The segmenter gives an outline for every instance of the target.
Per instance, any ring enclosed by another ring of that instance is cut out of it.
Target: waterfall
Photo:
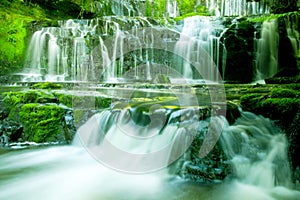
[[[232,47],[227,51],[224,44],[227,38],[223,37],[227,35],[231,36],[230,32],[233,27],[228,24],[230,18],[223,18],[212,16],[200,16],[186,17],[183,21],[176,24],[161,25],[161,22],[143,17],[124,17],[125,13],[137,12],[132,0],[112,1],[112,8],[120,16],[109,16],[88,20],[73,20],[59,21],[59,27],[47,27],[37,31],[33,34],[28,49],[22,81],[57,81],[108,82],[137,82],[141,81],[154,82],[157,75],[163,74],[172,80],[179,79],[194,82],[205,80],[221,82],[223,77],[228,77],[228,82],[237,80],[227,75],[234,69],[240,68],[240,62],[232,62],[226,67],[226,62],[236,53],[234,45],[227,45]],[[300,57],[298,25],[293,17],[288,17],[285,24],[288,37],[291,43],[293,52],[289,53],[283,52],[278,52],[278,46],[285,42],[279,43],[278,21],[265,21],[262,25],[261,30],[256,30],[254,41],[254,56],[247,57],[247,70],[254,65],[256,68],[257,80],[268,78],[274,75],[282,66],[283,59],[280,55]],[[217,12],[219,16],[249,16],[267,14],[268,10],[267,1],[225,0],[198,0],[196,6],[204,6],[213,12]],[[177,0],[167,0],[166,7],[171,17],[177,16],[179,4]],[[243,22],[238,29],[242,34],[235,37],[245,41],[252,46],[252,42],[244,32]],[[296,59],[287,64],[295,66]],[[253,76],[244,80],[253,80]],[[249,60],[255,57],[253,63]],[[240,20],[236,18],[232,22]]]
[[[208,80],[217,80],[213,77],[217,77],[215,67],[218,69],[225,66],[221,65],[225,63],[219,63],[220,59],[223,60],[223,58],[220,58],[220,48],[223,44],[219,41],[222,34],[225,30],[221,22],[216,19],[213,19],[209,17],[199,16],[195,16],[193,17],[189,17],[184,19],[183,27],[181,31],[181,37],[175,46],[175,52],[185,58],[191,59],[195,62],[200,63],[201,69],[200,73],[204,77],[209,77]],[[182,67],[184,77],[189,79],[193,79],[193,74],[190,63],[183,62]],[[213,62],[215,66],[210,65],[208,61],[205,59],[209,58]],[[224,53],[221,55],[226,56],[226,54]],[[189,38],[187,41],[187,37]],[[203,54],[209,55],[207,56]]]
[[[296,16],[285,17],[285,23],[287,32],[287,36],[289,39],[291,43],[293,52],[292,53],[295,58],[298,59],[300,58],[300,42],[299,25],[299,18]]]
[[[27,58],[25,64],[30,70],[29,74],[25,75],[24,81],[75,81],[73,80],[82,81],[87,81],[88,71],[89,65],[91,64],[90,60],[90,56],[88,53],[88,45],[85,38],[89,34],[93,34],[95,30],[94,20],[76,20],[68,20],[60,23],[60,27],[55,27],[43,28],[39,31],[35,32],[29,44]],[[39,73],[41,76],[39,80],[29,80],[33,73]]]
[[[40,31],[36,31],[32,37],[32,39],[29,45],[28,50],[27,57],[25,63],[30,69],[30,74],[26,77],[25,75],[24,81],[28,81],[29,77],[34,79],[30,81],[42,81],[41,74],[49,74],[47,73],[53,74],[57,71],[55,67],[59,64],[58,57],[60,50],[57,44],[57,39],[55,36],[56,28],[42,28]],[[48,69],[44,66],[49,66],[49,69]]]
[[[259,80],[271,77],[272,76],[278,72],[278,48],[279,42],[278,25],[276,20],[272,20],[274,21],[267,21],[263,22],[261,31],[261,35],[260,39],[257,39],[256,60],[257,78],[255,79]]]

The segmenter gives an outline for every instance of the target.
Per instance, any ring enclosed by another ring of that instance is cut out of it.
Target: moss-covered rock
[[[9,92],[5,93],[6,97],[5,95],[4,101],[9,107],[13,107],[19,105],[19,104],[34,103],[58,103],[58,99],[50,92],[43,91],[39,90],[29,90],[29,91]]]
[[[63,118],[65,110],[61,107],[55,104],[47,104],[43,105],[36,103],[29,103],[22,106],[19,114],[21,123],[24,125],[24,132],[23,137],[25,141],[33,141],[38,143],[47,142],[55,142],[64,140],[64,136],[63,132],[62,127]]]
[[[34,89],[12,92],[4,92],[1,94],[0,105],[0,126],[3,125],[6,127],[14,126],[14,124],[19,124],[22,129],[21,134],[19,134],[21,129],[18,129],[18,134],[13,135],[8,133],[8,127],[3,131],[9,142],[16,141],[31,141],[40,143],[45,142],[54,142],[67,143],[71,142],[76,131],[76,125],[81,125],[98,110],[110,107],[112,99],[107,97],[84,95],[78,95],[68,92],[69,91],[57,90],[53,91],[48,88],[53,88],[58,89],[60,85],[49,83],[35,84],[33,88],[44,88],[42,89]],[[5,120],[11,123],[7,125],[3,124]],[[19,139],[15,139],[16,135],[18,135]]]
[[[300,104],[299,96],[300,94],[298,91],[290,89],[284,88],[275,88],[270,91],[270,93],[266,95],[256,94],[247,94],[242,96],[240,100],[241,100],[241,104],[244,110],[254,112],[254,113],[263,115],[274,120],[279,120],[283,124],[289,124],[299,110]]]
[[[61,93],[57,92],[53,92],[53,95],[57,98],[59,103],[64,104],[66,106],[70,108],[72,108],[73,103],[72,98],[73,100],[73,96],[70,94]]]

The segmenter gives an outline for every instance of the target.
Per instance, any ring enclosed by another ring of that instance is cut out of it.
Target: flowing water
[[[2,150],[0,157],[0,199],[28,200],[43,199],[63,199],[78,200],[85,199],[89,200],[98,199],[163,199],[236,200],[244,199],[255,200],[295,200],[300,199],[300,192],[288,188],[293,188],[290,179],[291,173],[287,156],[287,141],[284,135],[273,125],[271,121],[260,116],[244,112],[234,125],[229,126],[225,118],[216,116],[211,119],[213,130],[223,128],[220,141],[232,167],[232,174],[221,183],[209,184],[200,184],[191,182],[173,173],[167,168],[153,168],[145,173],[131,173],[131,167],[141,167],[162,162],[168,163],[174,153],[176,159],[180,154],[176,153],[174,146],[185,149],[190,143],[190,136],[195,128],[205,128],[205,123],[197,123],[198,119],[192,108],[185,111],[174,111],[165,124],[160,121],[153,122],[155,126],[148,125],[146,130],[142,129],[140,121],[130,117],[125,109],[117,111],[104,111],[95,115],[79,129],[76,138],[72,146],[63,146],[9,150]],[[149,163],[130,157],[122,156],[119,151],[116,155],[122,170],[114,170],[111,164],[117,164],[106,162],[115,158],[109,156],[107,161],[97,153],[101,151],[113,155],[106,149],[100,147],[107,145],[107,141],[121,149],[132,154],[139,154],[147,156],[159,149],[171,144],[173,147],[164,152],[162,151]],[[163,110],[157,108],[152,114],[156,115]],[[155,141],[147,141],[151,136],[155,136]],[[94,146],[98,148],[96,154],[92,150]],[[181,126],[177,125],[180,118]]]

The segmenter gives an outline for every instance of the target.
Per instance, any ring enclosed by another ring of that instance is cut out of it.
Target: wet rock
[[[14,142],[19,141],[22,135],[23,129],[23,127],[21,123],[9,119],[7,118],[1,121],[0,122],[0,134],[1,140],[0,145],[4,146],[8,145],[9,142]]]

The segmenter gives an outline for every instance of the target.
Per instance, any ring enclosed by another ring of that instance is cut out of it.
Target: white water
[[[200,16],[196,16],[192,17],[184,18],[184,23],[183,27],[181,31],[181,36],[179,40],[176,44],[174,48],[174,52],[179,55],[188,60],[192,60],[192,63],[195,63],[201,67],[198,71],[205,79],[217,81],[216,77],[219,77],[218,69],[221,65],[225,69],[225,63],[220,63],[220,46],[222,45],[220,42],[220,38],[225,31],[223,25],[221,25],[221,22],[216,19],[210,17]],[[191,63],[183,62],[182,67],[184,77],[189,79],[193,79],[193,74],[192,67]],[[226,52],[223,52],[223,56],[226,57]]]
[[[267,21],[263,22],[262,26],[261,35],[260,39],[257,39],[256,42],[257,47],[256,52],[256,63],[257,75],[256,80],[260,80],[263,79],[268,78],[274,75],[278,72],[278,50],[279,40],[278,25],[277,20],[272,20],[274,21]]]
[[[288,189],[291,185],[289,180],[290,176],[286,149],[287,145],[285,136],[280,134],[269,120],[249,113],[244,113],[234,126],[227,126],[222,135],[224,149],[232,163],[234,173],[232,178],[220,184],[205,186],[189,182],[169,173],[166,168],[155,172],[136,175],[120,172],[107,168],[97,161],[82,146],[71,146],[21,150],[8,152],[0,155],[0,199],[29,200],[42,199],[49,200],[60,199],[71,200],[118,199],[176,199],[225,200],[229,199],[234,200],[246,199],[251,200],[299,200],[300,192]],[[89,135],[94,139],[88,144],[97,143],[97,130],[108,129],[107,135],[111,141],[120,141],[119,145],[131,149],[127,144],[127,139],[122,142],[120,138],[112,139],[113,135],[118,133],[111,129],[115,124],[110,128],[104,122],[107,118],[97,118],[98,114],[81,127],[80,132]],[[169,130],[161,136],[168,141],[173,132]],[[140,149],[139,143],[134,144],[138,146],[134,151],[147,150]],[[127,160],[124,156],[123,163],[127,162],[132,164],[132,160]],[[122,120],[126,121],[126,117],[122,115]],[[131,129],[126,129],[127,132],[132,133]],[[95,119],[101,120],[95,124]],[[105,115],[110,113],[101,113]]]
[[[298,30],[299,30],[299,24],[297,23],[298,17],[294,17],[293,16],[286,18],[285,21],[287,33],[287,35],[291,43],[293,49],[293,53],[295,57],[299,59],[300,57],[300,34]]]

